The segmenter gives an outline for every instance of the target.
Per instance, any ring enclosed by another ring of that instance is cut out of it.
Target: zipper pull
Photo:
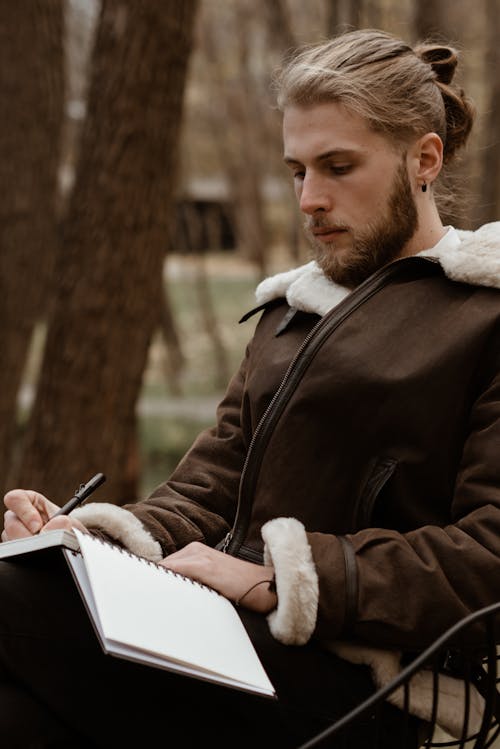
[[[227,553],[227,550],[230,542],[232,538],[232,531],[229,531],[226,535],[220,549],[223,553]]]

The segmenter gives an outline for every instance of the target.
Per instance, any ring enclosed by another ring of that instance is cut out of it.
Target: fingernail
[[[39,521],[31,521],[33,522],[29,523],[29,528],[30,532],[34,534],[38,532],[41,526],[40,525]]]

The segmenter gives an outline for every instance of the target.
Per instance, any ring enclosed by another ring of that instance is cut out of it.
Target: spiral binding
[[[92,539],[121,553],[157,569],[190,583],[218,596],[222,595],[219,592],[207,585],[166,567],[145,557],[140,556],[121,546],[114,544],[100,536],[89,533]]]

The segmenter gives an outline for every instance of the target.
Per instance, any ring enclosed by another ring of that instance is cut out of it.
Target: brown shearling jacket
[[[398,260],[378,271],[350,294],[328,281],[314,263],[273,278],[259,290],[262,313],[244,360],[219,407],[216,426],[200,435],[171,477],[146,500],[122,508],[94,503],[73,513],[90,527],[98,527],[136,552],[156,560],[196,539],[254,561],[268,561],[275,565],[279,604],[268,618],[273,635],[285,643],[305,643],[313,634],[324,641],[355,637],[379,647],[421,649],[463,615],[500,599],[500,224],[490,224],[475,232],[457,232],[422,255]]]

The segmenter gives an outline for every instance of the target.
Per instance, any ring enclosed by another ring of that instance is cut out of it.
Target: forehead
[[[326,102],[307,106],[291,105],[284,108],[283,127],[284,157],[288,159],[301,161],[316,157],[320,154],[336,150],[344,150],[364,152],[383,151],[391,151],[390,146],[386,138],[371,129],[367,120],[346,109],[344,105],[336,102]]]

